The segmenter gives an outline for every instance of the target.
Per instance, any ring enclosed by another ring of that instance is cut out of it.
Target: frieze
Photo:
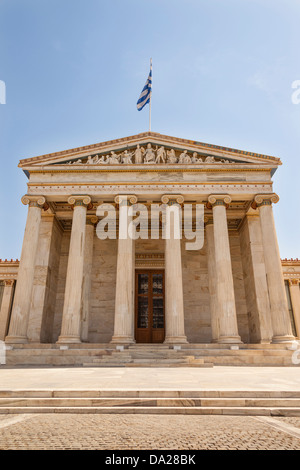
[[[111,151],[107,154],[102,154],[90,155],[86,157],[59,163],[60,166],[61,164],[68,165],[122,165],[143,164],[147,165],[152,164],[193,165],[219,163],[225,164],[238,163],[235,161],[221,158],[216,158],[211,155],[204,155],[197,152],[190,152],[187,150],[179,151],[178,149],[170,148],[163,146],[155,146],[149,143],[145,146],[142,146],[138,143],[136,147],[117,152],[115,151]]]

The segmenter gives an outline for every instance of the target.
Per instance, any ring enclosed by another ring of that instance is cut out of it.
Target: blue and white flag
[[[149,103],[151,98],[152,80],[152,62],[151,60],[150,67],[150,71],[145,85],[143,89],[137,102],[137,107],[138,111],[142,110],[145,105]]]

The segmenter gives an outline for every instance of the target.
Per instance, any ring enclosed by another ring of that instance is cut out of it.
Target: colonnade
[[[68,198],[68,203],[73,207],[73,214],[61,329],[58,344],[79,343],[88,339],[88,319],[91,278],[92,252],[95,218],[86,215],[91,203],[91,197],[87,195],[75,195]],[[212,337],[213,342],[228,344],[241,344],[238,328],[227,219],[227,209],[231,201],[230,195],[208,195],[207,207],[212,210],[212,218],[206,224],[206,230]],[[273,215],[272,204],[279,199],[274,193],[254,196],[252,206],[257,209],[261,229],[265,268],[269,299],[268,303],[273,333],[272,341],[277,343],[290,341],[294,338],[292,334]],[[25,195],[21,201],[29,206],[18,276],[8,336],[6,338],[6,343],[26,343],[34,276],[35,264],[42,210],[48,207],[44,196],[35,196]],[[115,308],[114,331],[112,337],[112,343],[126,344],[135,342],[134,333],[134,283],[135,261],[135,241],[129,237],[125,239],[118,238],[118,246]],[[174,236],[176,218],[171,218],[169,222],[172,226],[170,232],[171,236],[165,240],[165,282],[166,308],[165,312],[166,332],[165,343],[187,343],[184,326],[184,316],[181,257],[181,241]],[[115,197],[115,201],[121,209],[123,204],[134,204],[138,199],[133,195]],[[169,204],[185,202],[183,196],[168,196],[162,202]]]

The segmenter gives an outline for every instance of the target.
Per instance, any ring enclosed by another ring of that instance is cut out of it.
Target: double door
[[[165,326],[164,303],[164,272],[161,270],[136,270],[135,291],[135,338],[137,343],[163,343],[165,336]]]

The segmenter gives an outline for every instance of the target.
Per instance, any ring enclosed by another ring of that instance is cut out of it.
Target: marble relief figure
[[[146,149],[138,144],[135,149],[129,150],[127,149],[121,152],[110,151],[110,154],[106,155],[89,155],[84,162],[80,159],[67,162],[65,164],[74,164],[79,165],[83,164],[94,165],[109,164],[113,165],[150,164],[181,164],[188,165],[192,164],[215,163],[233,163],[232,161],[221,159],[217,160],[212,156],[203,156],[203,157],[194,151],[191,155],[186,148],[178,156],[174,148],[167,149],[163,146],[153,148],[151,143],[147,143]]]

